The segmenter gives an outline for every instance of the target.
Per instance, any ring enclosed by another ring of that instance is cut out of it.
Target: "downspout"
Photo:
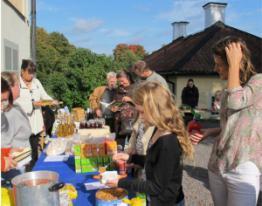
[[[34,63],[36,63],[36,0],[31,0],[31,58]]]

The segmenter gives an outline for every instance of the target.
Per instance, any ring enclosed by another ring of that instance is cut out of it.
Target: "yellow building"
[[[2,0],[1,3],[1,64],[0,62],[1,67],[1,71],[5,70],[10,71],[17,71],[19,70],[22,59],[26,59],[30,58],[30,25],[29,21],[30,13],[30,0]]]

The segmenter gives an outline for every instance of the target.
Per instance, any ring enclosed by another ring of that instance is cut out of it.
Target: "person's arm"
[[[255,96],[260,94],[262,90],[262,74],[258,74],[254,76],[253,76],[247,84],[243,87],[240,86],[232,89],[228,89],[228,98],[227,100],[228,104],[228,108],[236,110],[239,110],[244,108],[249,107],[254,104],[254,98]]]
[[[148,180],[145,181],[141,180],[137,180],[123,179],[119,180],[118,185],[120,187],[133,191],[143,192],[149,195],[156,196],[163,201],[174,198],[175,195],[178,195],[179,190],[181,187],[181,185],[172,181],[174,174],[178,175],[180,167],[181,167],[180,162],[180,150],[178,142],[174,143],[173,141],[178,141],[174,137],[174,140],[160,149],[157,160],[153,169],[154,176],[156,180],[155,182]]]
[[[228,84],[227,86],[228,90],[229,90],[241,87],[240,86],[240,66],[242,58],[242,52],[240,43],[233,43],[235,42],[231,43],[225,48],[226,56],[227,56],[228,68]]]
[[[35,79],[37,83],[38,88],[39,86],[40,95],[40,99],[43,100],[53,100],[53,98],[48,95],[41,83],[38,79]]]
[[[145,162],[146,156],[144,155],[132,154],[134,155],[131,155],[129,160],[128,163],[133,163],[133,164],[141,166],[143,169]]]
[[[98,109],[100,109],[100,101],[101,97],[103,94],[105,90],[105,88],[103,85],[102,87],[98,87],[94,89],[93,93],[90,95],[89,100],[90,108],[94,111]]]
[[[181,97],[182,99],[182,104],[186,104],[186,88],[183,88]]]
[[[241,45],[238,43],[230,43],[225,49],[227,57],[228,65],[229,65],[228,82],[227,88],[228,90],[228,108],[236,110],[239,110],[250,106],[254,103],[253,101],[255,96],[261,92],[262,86],[262,78],[261,74],[256,75],[251,78],[247,84],[243,87],[240,84],[240,67],[242,58],[242,54]]]
[[[210,128],[206,129],[202,129],[201,132],[202,133],[195,132],[191,134],[190,133],[190,138],[193,144],[197,144],[204,139],[210,136],[212,137],[216,137],[221,131],[221,128]]]
[[[6,165],[7,167],[6,162],[6,157],[8,157],[10,153],[11,149],[12,148],[1,148],[1,172],[7,171],[6,170]]]
[[[199,98],[199,91],[197,87],[196,88],[196,106],[198,106]]]

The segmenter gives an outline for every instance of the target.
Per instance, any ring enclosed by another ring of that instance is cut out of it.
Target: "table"
[[[95,194],[96,190],[91,191],[87,191],[85,188],[84,183],[88,182],[92,182],[97,181],[92,178],[93,174],[97,174],[97,172],[84,173],[82,174],[75,173],[74,158],[73,156],[70,156],[68,160],[65,162],[44,162],[46,155],[43,151],[33,169],[33,171],[45,170],[52,171],[59,173],[59,181],[66,183],[70,183],[74,185],[78,192],[78,196],[77,199],[73,200],[74,206],[94,206],[95,204]]]

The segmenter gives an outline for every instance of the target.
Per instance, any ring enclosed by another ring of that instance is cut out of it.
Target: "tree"
[[[133,45],[121,44],[117,45],[114,51],[114,56],[99,55],[88,49],[82,48],[77,48],[70,44],[66,37],[63,34],[55,32],[49,33],[42,28],[37,28],[37,76],[40,80],[45,88],[51,96],[64,102],[64,104],[71,108],[73,107],[80,106],[85,108],[89,106],[88,98],[95,88],[106,83],[106,74],[110,71],[119,71],[120,69],[127,68],[139,59],[143,58],[145,52],[142,46],[138,45]]]
[[[72,45],[69,42],[64,35],[56,32],[48,33],[42,28],[37,28],[37,76],[40,80],[46,89],[53,97],[62,101],[71,108],[76,106],[87,107],[88,105],[88,98],[92,91],[98,86],[100,86],[106,83],[106,73],[110,71],[118,71],[120,67],[111,56],[102,55],[98,55],[88,49],[82,48],[76,48]]]
[[[130,45],[129,44],[128,49],[131,51],[137,56],[142,59],[145,57],[146,53],[144,47],[140,45]]]
[[[144,50],[143,46],[139,45],[132,45],[122,44],[118,44],[113,51],[115,61],[121,65],[123,67],[127,68],[131,66],[138,60],[143,59],[146,54],[145,50]]]

